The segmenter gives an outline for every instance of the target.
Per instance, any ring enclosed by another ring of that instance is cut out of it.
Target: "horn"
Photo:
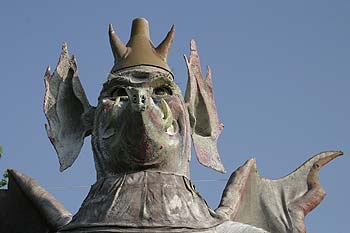
[[[127,48],[117,35],[116,35],[114,30],[112,24],[109,24],[109,35],[110,43],[115,60],[117,60],[124,56],[126,54]]]
[[[172,45],[174,39],[175,29],[174,25],[173,25],[170,30],[167,34],[164,40],[160,43],[156,49],[156,51],[161,57],[165,62],[167,59],[168,54]]]

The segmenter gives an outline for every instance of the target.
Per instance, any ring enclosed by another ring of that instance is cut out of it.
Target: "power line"
[[[72,189],[82,189],[89,188],[92,186],[90,185],[70,185],[68,186],[49,186],[45,187],[46,189],[51,190],[55,190]],[[200,179],[196,180],[192,180],[193,183],[197,183],[214,182],[223,182],[228,180],[226,179]]]

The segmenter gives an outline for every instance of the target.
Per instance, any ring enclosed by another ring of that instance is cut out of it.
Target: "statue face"
[[[187,174],[190,142],[188,113],[179,88],[173,81],[170,73],[162,69],[148,66],[139,66],[122,70],[110,75],[101,92],[97,108],[93,130],[93,145],[95,152],[96,165],[98,170],[113,173],[143,170],[147,169],[164,170],[171,172],[178,172]]]

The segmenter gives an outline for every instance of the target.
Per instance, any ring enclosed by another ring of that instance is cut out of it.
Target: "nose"
[[[141,111],[145,111],[149,101],[148,100],[148,93],[146,89],[142,88],[133,88],[129,87],[127,91],[130,99],[131,99],[131,107],[135,110],[139,112]]]
[[[146,109],[146,96],[142,94],[133,94],[132,99],[132,101],[133,105],[137,105],[135,106],[138,110],[143,111]]]

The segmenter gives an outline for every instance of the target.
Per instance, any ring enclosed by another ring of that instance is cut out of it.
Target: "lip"
[[[161,163],[164,159],[165,158],[159,158],[159,157],[152,160],[147,161],[141,160],[136,159],[135,157],[131,157],[131,160],[136,164],[144,166],[148,166],[157,164]]]

